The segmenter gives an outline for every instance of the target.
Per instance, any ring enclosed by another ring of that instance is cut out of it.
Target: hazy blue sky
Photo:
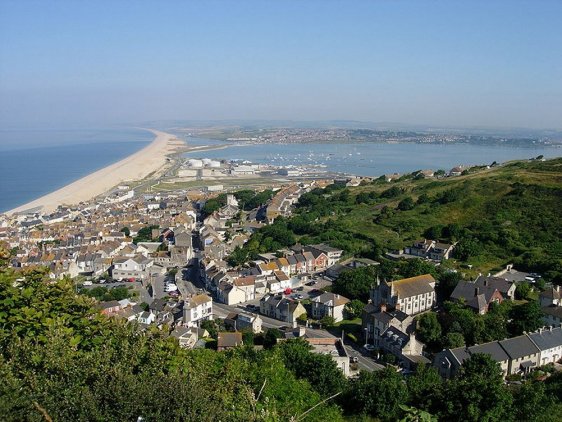
[[[52,1],[0,0],[0,127],[22,126],[124,123],[153,119],[280,119],[313,120],[342,119],[413,123],[447,126],[472,126],[562,128],[562,1],[492,1],[214,1]]]

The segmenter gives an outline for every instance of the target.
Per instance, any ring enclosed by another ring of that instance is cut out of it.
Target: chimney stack
[[[395,308],[395,310],[399,311],[400,309],[401,311],[401,307],[400,303],[396,303]]]
[[[381,304],[380,309],[381,312],[386,312],[387,308],[386,304]]]

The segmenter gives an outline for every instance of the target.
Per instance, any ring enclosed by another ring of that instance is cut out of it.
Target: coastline
[[[108,191],[119,184],[143,179],[152,173],[157,171],[165,165],[169,156],[176,151],[186,143],[171,134],[151,129],[144,129],[153,133],[156,137],[149,145],[129,156],[115,163],[96,171],[57,190],[27,203],[5,212],[5,214],[10,215],[35,209],[45,212],[52,212],[60,205],[73,205],[90,200]]]

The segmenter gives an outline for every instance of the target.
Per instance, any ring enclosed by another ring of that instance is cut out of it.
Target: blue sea
[[[475,165],[490,164],[494,161],[500,163],[511,160],[532,158],[541,155],[547,158],[562,156],[562,148],[548,147],[530,147],[520,148],[500,146],[489,146],[462,144],[419,144],[359,143],[255,144],[238,145],[231,142],[186,137],[187,146],[211,145],[224,148],[205,151],[186,153],[185,156],[191,158],[207,158],[219,160],[246,160],[256,163],[283,166],[297,165],[324,166],[326,171],[364,176],[377,176],[394,172],[402,173],[425,169],[440,169],[449,170],[456,165]]]
[[[152,141],[153,137],[151,132],[135,129],[110,129],[56,130],[0,130],[0,212],[7,211],[60,188],[78,179],[128,156],[142,148]]]

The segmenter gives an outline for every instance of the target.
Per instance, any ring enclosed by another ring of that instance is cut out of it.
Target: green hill
[[[357,187],[347,188],[333,184],[324,189],[316,189],[302,196],[294,216],[287,220],[282,219],[256,233],[243,250],[234,252],[231,262],[237,263],[260,252],[283,246],[295,239],[302,243],[327,242],[343,249],[350,255],[377,257],[387,251],[402,248],[423,237],[457,242],[461,260],[451,261],[448,265],[472,264],[472,272],[486,272],[514,262],[519,268],[547,273],[550,277],[559,279],[562,271],[562,158],[545,161],[520,161],[490,168],[476,166],[458,177],[424,178],[418,171],[389,183],[381,179]]]

